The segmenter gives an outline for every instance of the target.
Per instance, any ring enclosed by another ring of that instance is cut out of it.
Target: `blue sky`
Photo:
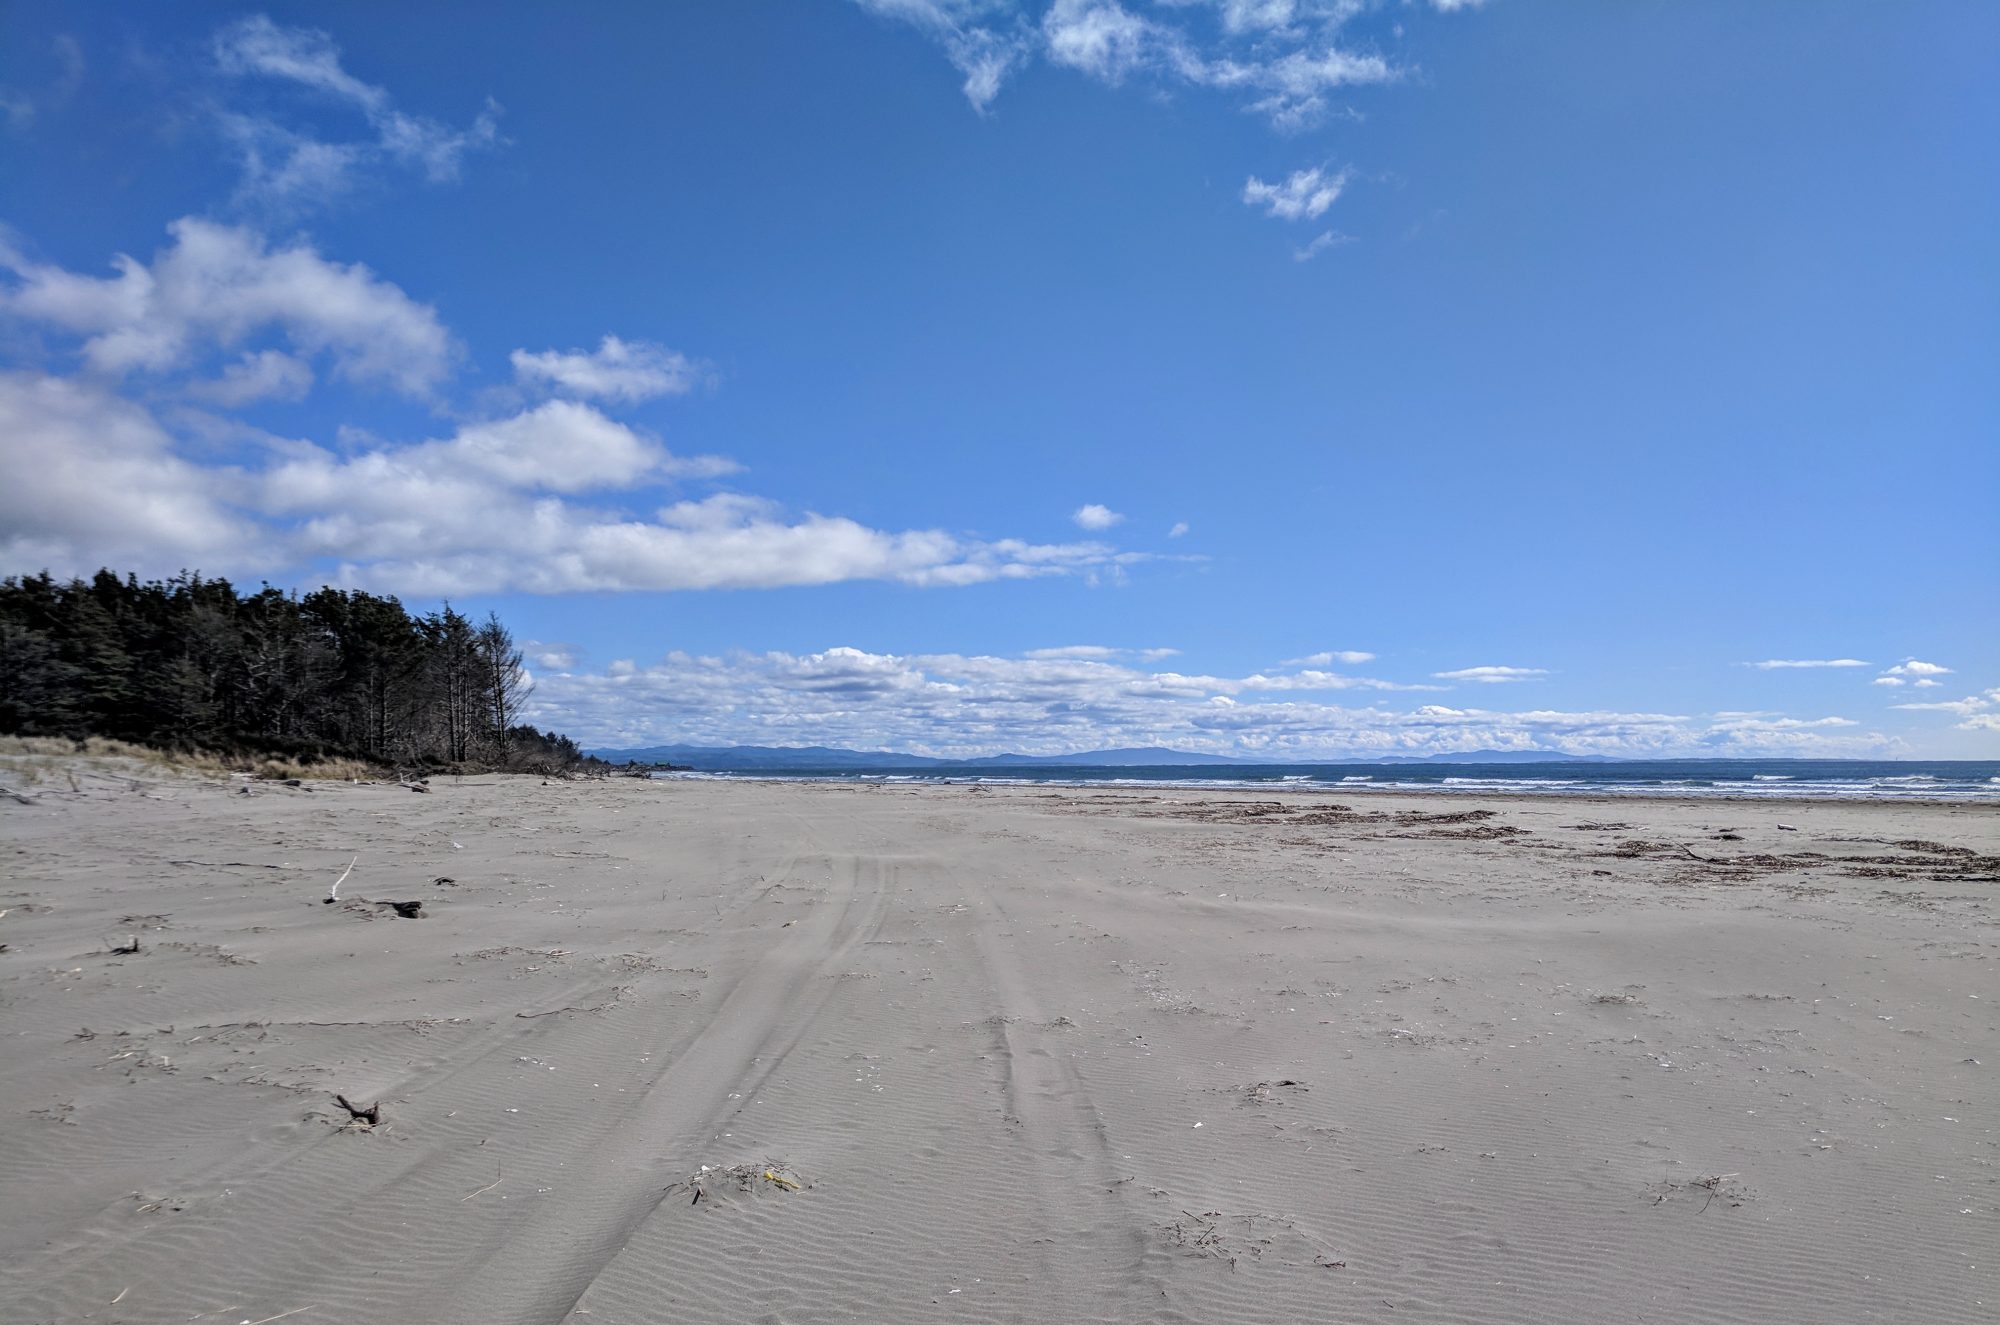
[[[1976,5],[1373,3],[1296,0],[748,0],[584,11],[528,7],[10,5],[0,23],[0,572],[189,569],[303,587],[326,581],[501,614],[532,647],[538,718],[594,742],[824,743],[966,754],[1140,744],[1293,757],[1526,746],[1606,753],[2000,756],[2000,389],[1998,9]]]

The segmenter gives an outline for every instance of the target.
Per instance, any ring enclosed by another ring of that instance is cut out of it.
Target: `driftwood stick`
[[[324,899],[326,903],[330,904],[338,900],[337,896],[339,887],[352,873],[358,860],[358,853],[350,862],[349,866],[335,882],[329,892],[328,896]]]
[[[336,1094],[335,1101],[350,1114],[353,1121],[373,1126],[380,1122],[381,1114],[381,1105],[379,1101],[364,1109],[349,1101],[344,1095]]]

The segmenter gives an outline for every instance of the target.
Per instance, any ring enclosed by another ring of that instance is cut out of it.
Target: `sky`
[[[2000,7],[1976,4],[1541,3],[1493,0],[739,0],[689,5],[0,5],[0,574],[191,571],[303,590],[329,583],[503,618],[527,647],[535,720],[594,744],[822,744],[960,755],[1151,745],[1288,760],[1522,747],[1629,756],[2000,758]]]

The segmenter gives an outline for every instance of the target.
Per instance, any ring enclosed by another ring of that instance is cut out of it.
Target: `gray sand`
[[[677,783],[440,779],[429,796],[382,784],[241,785],[151,774],[136,782],[44,780],[30,805],[0,800],[0,1319],[11,1322],[1065,1321],[1990,1321],[2000,1318],[2000,1114],[1994,810],[1929,806]],[[354,1123],[334,1096],[382,1108],[375,1127]],[[420,920],[375,904],[415,900]]]

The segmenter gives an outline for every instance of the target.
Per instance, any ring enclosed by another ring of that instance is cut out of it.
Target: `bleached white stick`
[[[327,899],[329,902],[337,900],[338,888],[351,874],[358,860],[358,855],[351,860],[350,864],[340,877],[332,886]]]

